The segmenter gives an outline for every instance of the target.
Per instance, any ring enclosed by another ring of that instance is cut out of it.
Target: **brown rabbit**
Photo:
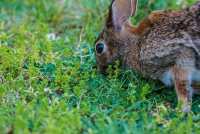
[[[177,93],[179,103],[183,112],[189,112],[191,109],[192,95],[200,89],[200,13],[200,1],[191,7],[180,11],[160,11],[154,12],[141,22],[138,27],[133,27],[129,21],[129,17],[134,15],[137,7],[137,0],[112,0],[105,26],[95,43],[96,59],[99,69],[103,74],[106,70],[106,68],[116,60],[119,60],[123,66],[136,70],[146,77],[162,81],[166,86],[170,86],[174,85]]]

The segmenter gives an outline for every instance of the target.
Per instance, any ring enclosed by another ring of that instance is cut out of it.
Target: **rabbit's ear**
[[[113,0],[112,7],[111,5],[112,15],[112,22],[116,30],[121,30],[121,29],[124,24],[129,18],[130,16],[134,16],[136,11],[137,5],[137,0]]]

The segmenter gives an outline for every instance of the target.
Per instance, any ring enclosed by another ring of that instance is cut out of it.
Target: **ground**
[[[135,133],[139,134],[148,133],[176,133],[180,134],[189,133],[198,133],[200,130],[200,101],[199,96],[194,96],[192,112],[187,116],[183,115],[176,107],[177,103],[175,92],[172,88],[166,88],[159,82],[143,78],[136,72],[129,70],[124,71],[119,69],[118,64],[115,65],[116,70],[108,69],[109,75],[105,76],[99,74],[96,68],[94,52],[94,41],[103,26],[106,13],[110,1],[106,0],[23,0],[1,0],[0,3],[0,133],[67,133],[113,134],[122,133],[126,134]],[[132,19],[135,25],[139,21],[153,9],[163,9],[168,8],[177,9],[188,4],[192,4],[195,0],[190,0],[182,2],[158,0],[151,1],[145,0],[139,0],[139,8],[137,12],[137,16]]]

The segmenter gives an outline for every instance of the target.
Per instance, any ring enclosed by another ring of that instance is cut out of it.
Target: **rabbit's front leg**
[[[181,107],[183,112],[187,113],[190,112],[191,108],[192,100],[193,90],[191,86],[190,70],[186,69],[177,66],[172,69],[173,70],[174,82],[177,95],[178,99],[178,106],[180,106]]]

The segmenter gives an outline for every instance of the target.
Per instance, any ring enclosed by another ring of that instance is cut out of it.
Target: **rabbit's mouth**
[[[104,65],[99,65],[98,67],[98,71],[99,70],[101,74],[106,75],[107,74],[107,70],[108,66]]]
[[[122,66],[121,62],[112,62],[114,63],[110,63],[106,65],[97,64],[99,65],[97,65],[98,67],[97,68],[100,73],[104,75],[106,75],[110,73],[109,71],[113,70],[111,71],[113,71],[119,68],[119,67],[123,67]]]

